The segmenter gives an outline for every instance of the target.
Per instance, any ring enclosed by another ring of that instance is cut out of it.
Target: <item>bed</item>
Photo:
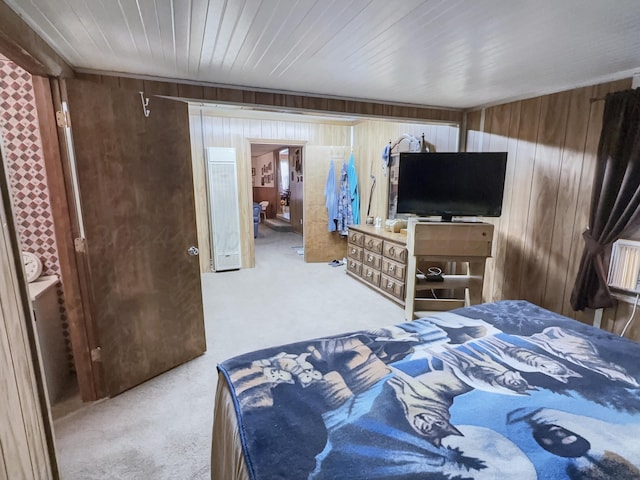
[[[244,354],[219,364],[212,451],[212,478],[217,480],[312,479],[561,479],[640,478],[640,345],[546,310],[525,301],[504,301],[467,307],[388,327],[295,343]]]

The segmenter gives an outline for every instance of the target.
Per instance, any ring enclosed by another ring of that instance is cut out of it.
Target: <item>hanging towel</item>
[[[391,160],[391,144],[389,144],[384,147],[382,154],[383,166],[385,168],[389,167]]]
[[[347,236],[348,234],[348,226],[353,224],[353,218],[351,202],[351,196],[347,171],[347,164],[343,162],[340,178],[340,185],[338,197],[338,230],[340,235]]]
[[[338,194],[336,182],[334,162],[332,161],[330,166],[325,188],[324,192],[325,196],[325,202],[328,213],[328,231],[333,232],[337,230],[338,214]]]
[[[357,174],[355,165],[355,161],[353,151],[350,156],[349,164],[347,170],[350,192],[353,220],[354,225],[360,224],[360,199],[359,194]]]
[[[382,161],[383,172],[386,177],[387,174],[387,170],[389,167],[391,163],[391,142],[384,147],[382,154],[382,158],[383,162]]]

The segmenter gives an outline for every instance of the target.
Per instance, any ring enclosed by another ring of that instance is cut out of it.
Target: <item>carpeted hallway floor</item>
[[[327,335],[396,323],[405,320],[403,310],[345,274],[345,266],[333,267],[324,263],[306,264],[294,247],[302,245],[302,238],[294,233],[273,231],[261,224],[256,244],[256,268],[236,271],[203,274],[202,282],[208,350],[205,355],[174,369],[114,398],[80,406],[56,419],[54,423],[59,468],[62,480],[123,479],[208,479],[213,405],[217,377],[215,365],[226,358],[263,347]]]

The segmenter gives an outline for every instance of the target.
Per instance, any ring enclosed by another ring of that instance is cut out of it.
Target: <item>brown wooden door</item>
[[[113,88],[82,81],[66,81],[86,242],[86,262],[88,270],[93,318],[101,351],[104,383],[104,394],[113,396],[193,358],[206,350],[198,257],[189,255],[188,248],[197,244],[188,116],[188,107],[185,103],[156,97],[151,98],[148,107],[151,113],[145,117],[139,92]]]
[[[303,160],[302,153],[303,149],[299,146],[289,148],[289,156],[291,177],[290,186],[290,223],[294,232],[303,235],[303,198],[304,194],[303,179]]]

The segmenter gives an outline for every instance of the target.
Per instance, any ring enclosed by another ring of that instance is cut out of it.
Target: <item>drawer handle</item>
[[[390,282],[387,284],[387,288],[391,289],[392,287],[393,289],[393,284],[394,283]]]
[[[373,256],[371,255],[368,256],[368,261],[371,262],[373,261]]]
[[[354,254],[356,253],[356,249],[354,248],[352,248],[351,253]]]
[[[391,272],[393,272],[395,268],[395,266],[393,265],[389,265],[388,271]]]
[[[351,265],[352,269],[353,268],[356,266],[355,262],[352,261],[350,265]]]
[[[367,273],[367,277],[372,277],[372,272],[370,271],[368,272]]]
[[[373,244],[373,240],[369,240],[368,245],[368,246],[372,246]]]
[[[395,254],[395,250],[394,247],[390,247],[389,250],[389,254],[393,256]]]

